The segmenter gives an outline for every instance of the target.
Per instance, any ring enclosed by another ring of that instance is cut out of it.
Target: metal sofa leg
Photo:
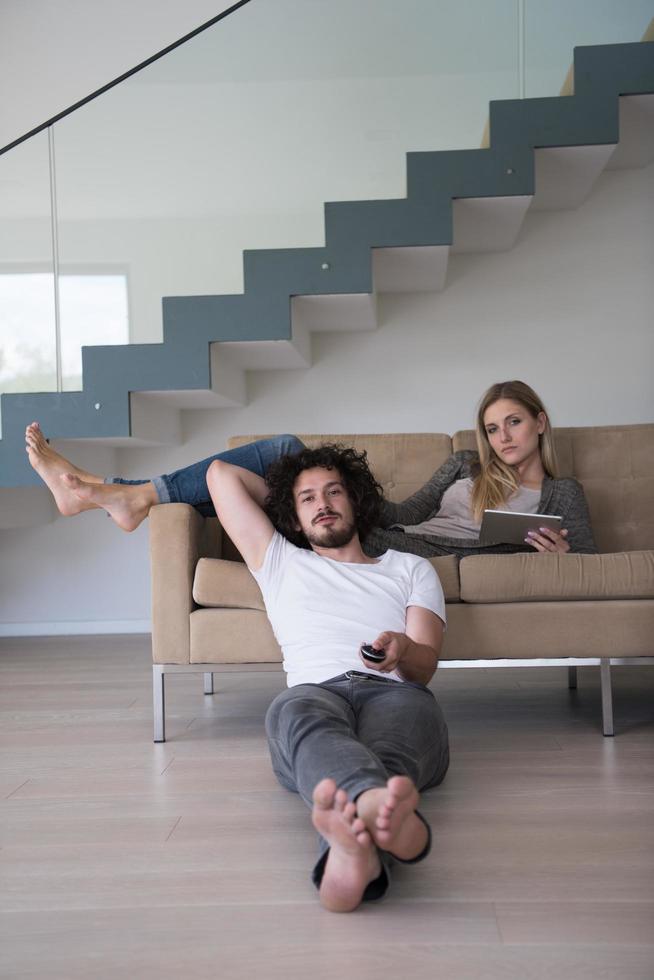
[[[610,668],[611,666],[610,659],[605,658],[600,661],[601,692],[602,702],[603,732],[604,736],[614,736],[612,694],[611,675]]]
[[[204,678],[204,695],[214,695],[214,677],[213,672],[205,672],[203,676]]]
[[[153,708],[154,730],[154,742],[165,742],[165,700],[164,669],[162,665],[155,665],[153,667]]]
[[[577,689],[577,666],[568,666],[568,685],[569,689]]]

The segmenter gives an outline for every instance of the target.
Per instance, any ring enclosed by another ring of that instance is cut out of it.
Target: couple
[[[575,480],[557,480],[549,420],[537,395],[520,381],[491,387],[480,403],[477,430],[479,454],[455,453],[421,490],[402,504],[385,503],[362,454],[329,446],[308,451],[289,436],[226,453],[168,476],[135,484],[111,483],[77,469],[49,448],[36,424],[27,428],[29,459],[53,492],[63,514],[103,506],[122,528],[137,526],[154,503],[183,499],[200,507],[211,504],[260,585],[274,631],[282,649],[290,687],[275,699],[267,714],[266,725],[273,767],[282,785],[299,793],[312,808],[314,824],[321,835],[321,854],[312,874],[325,908],[347,912],[386,893],[392,860],[416,864],[428,854],[432,835],[417,807],[419,790],[439,784],[448,767],[447,731],[440,709],[427,686],[437,666],[445,620],[443,593],[434,570],[421,555],[479,553],[479,519],[486,506],[562,514],[566,528],[559,533],[541,529],[524,546],[539,552],[594,551],[583,491]],[[360,650],[362,642],[370,644],[384,659],[371,663]],[[287,452],[269,466],[269,458]]]

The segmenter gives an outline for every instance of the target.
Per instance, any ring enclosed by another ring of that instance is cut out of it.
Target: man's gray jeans
[[[273,769],[282,787],[299,794],[311,808],[313,789],[322,778],[330,777],[354,800],[367,789],[384,786],[391,775],[408,775],[420,791],[438,785],[444,777],[449,763],[448,733],[442,712],[431,691],[423,685],[350,671],[320,684],[302,684],[291,687],[276,697],[266,714],[266,728]],[[383,881],[372,882],[364,898],[379,898],[388,886],[388,861],[384,860]],[[319,859],[313,873],[313,881],[319,885],[329,846],[321,837]]]

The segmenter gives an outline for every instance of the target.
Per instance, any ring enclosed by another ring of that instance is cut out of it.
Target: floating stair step
[[[407,198],[372,201],[349,201],[329,202],[325,204],[325,236],[327,244],[325,264],[330,275],[341,275],[342,262],[349,263],[356,272],[354,279],[357,284],[341,292],[372,292],[372,274],[369,249],[434,244],[433,238],[449,215],[449,199],[443,193],[438,200],[420,199],[413,200],[410,189]],[[324,289],[315,292],[328,292]]]
[[[434,292],[442,290],[445,286],[450,248],[449,244],[432,246],[391,248],[377,248],[372,250],[373,282],[376,293]]]
[[[371,292],[371,278],[369,258],[364,252],[356,260],[350,248],[343,253],[326,247],[322,248],[277,249],[245,250],[244,255],[244,289],[248,303],[265,305],[254,305],[253,310],[262,314],[266,313],[265,298],[273,298],[287,314],[289,297],[300,295],[305,296],[333,294],[355,294]],[[259,329],[259,322],[254,320],[255,329]],[[350,230],[350,246],[352,243],[352,234]],[[285,324],[288,332],[288,316]],[[283,339],[280,333],[275,339]],[[325,205],[326,212],[330,205]]]
[[[290,300],[292,332],[292,340],[231,342],[221,342],[218,348],[227,352],[233,363],[246,370],[261,370],[306,368],[311,365],[311,333],[323,331],[361,331],[377,329],[376,297],[367,293],[348,294],[292,296]]]
[[[215,347],[225,353],[232,364],[243,370],[291,369],[309,367],[311,363],[311,344],[309,330],[293,313],[293,299],[291,299],[291,340],[226,341],[212,346],[212,353]]]
[[[637,95],[623,96],[619,97],[619,143],[607,165],[607,169],[637,168],[644,167],[654,161],[654,93]]]
[[[289,294],[276,291],[245,294],[177,296],[162,298],[163,322],[163,345],[174,352],[174,356],[183,362],[187,359],[189,349],[199,350],[212,342],[252,340],[277,340],[290,338]]]
[[[312,332],[329,331],[362,331],[377,329],[377,307],[374,293],[355,294],[296,296],[292,297],[292,314],[294,323],[297,321]]]
[[[113,444],[119,446],[144,446],[177,444],[182,441],[180,406],[168,403],[158,398],[156,392],[131,392],[130,397],[130,436]]]
[[[571,147],[549,147],[535,150],[535,193],[530,209],[538,210],[576,209],[587,199],[597,178],[605,168],[615,150],[615,144],[602,145]]]
[[[216,345],[228,352],[231,362],[244,370],[259,370],[308,368],[311,363],[311,356],[310,337],[308,331],[302,336],[300,329],[293,325],[293,341],[260,341],[226,342]]]
[[[513,247],[532,199],[530,195],[519,195],[512,197],[488,197],[461,199],[453,201],[453,239],[452,254],[509,250]]]
[[[180,409],[187,410],[241,407],[247,403],[246,387],[243,369],[226,349],[229,345],[216,343],[209,345],[210,369],[210,387],[202,389],[178,389],[146,391],[131,394],[132,410],[135,405],[149,406],[150,411],[166,413],[170,413],[170,422],[164,421],[164,427],[172,432],[174,425],[174,416]],[[156,437],[148,437],[147,433],[153,423],[157,432],[156,414],[152,420],[149,415],[138,416],[132,411],[132,436],[137,439],[142,438],[148,439],[152,442]],[[181,441],[177,437],[173,441]]]

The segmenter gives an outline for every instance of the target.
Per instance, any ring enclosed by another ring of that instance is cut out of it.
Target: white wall
[[[5,146],[121,75],[231,6],[234,0],[130,0],[66,0],[2,0],[0,7],[0,91],[4,92],[0,106],[0,147]]]

